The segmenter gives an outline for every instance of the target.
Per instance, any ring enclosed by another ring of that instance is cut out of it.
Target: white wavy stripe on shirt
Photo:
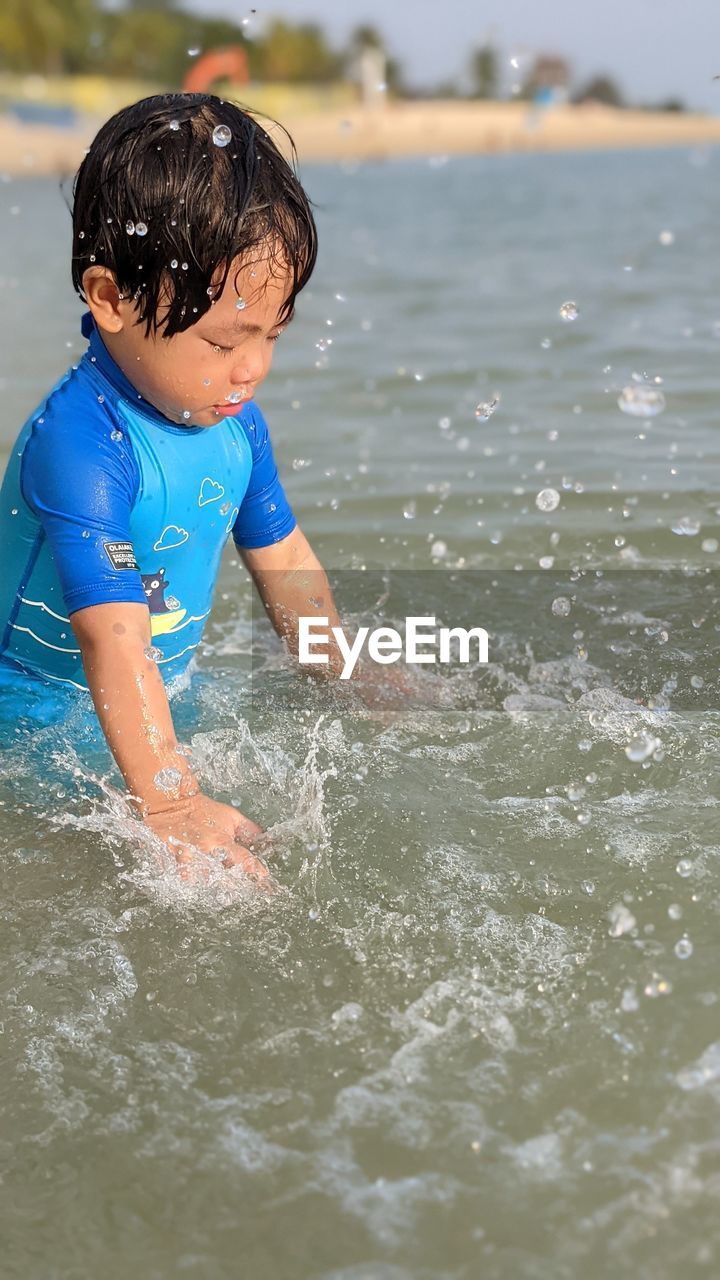
[[[158,666],[173,661],[198,647],[199,641],[198,641],[175,654],[164,657],[156,660]]]
[[[42,672],[42,678],[69,685],[83,692],[90,692],[88,687],[78,683],[68,678],[57,677],[46,672]],[[34,675],[38,675],[35,671],[30,673]]]
[[[63,646],[59,646],[49,643],[38,636],[29,628],[13,623],[11,625],[13,629],[26,633],[39,643],[44,646],[57,651],[74,654],[80,654],[81,650],[78,648],[70,648]]]
[[[70,619],[62,615],[58,614],[48,607],[44,601],[34,601],[20,596],[21,603],[31,606],[38,607],[58,620],[70,624]]]

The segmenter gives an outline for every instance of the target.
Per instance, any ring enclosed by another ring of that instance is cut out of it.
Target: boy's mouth
[[[222,402],[212,406],[213,411],[219,415],[230,415],[235,414],[241,409],[244,404],[252,398],[253,392],[248,387],[244,386],[242,391],[236,391],[232,393]]]

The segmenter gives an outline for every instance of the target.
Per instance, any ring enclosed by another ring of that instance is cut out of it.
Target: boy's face
[[[119,300],[109,316],[104,305],[94,305],[93,288],[87,283],[86,295],[108,351],[141,395],[171,421],[188,426],[212,426],[239,412],[269,372],[275,342],[289,321],[279,322],[279,314],[290,289],[289,277],[271,271],[267,262],[257,261],[244,268],[233,263],[222,295],[196,324],[166,340],[159,333],[146,336],[144,325],[139,325],[133,300]]]

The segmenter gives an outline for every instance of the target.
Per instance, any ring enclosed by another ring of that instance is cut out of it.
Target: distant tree
[[[471,96],[478,99],[495,99],[498,95],[499,78],[497,52],[491,45],[487,44],[479,48],[473,53],[470,64],[471,84]]]
[[[675,98],[670,98],[659,103],[655,109],[664,112],[681,113],[687,110],[686,104],[683,100]]]
[[[575,96],[574,101],[583,102],[591,101],[618,108],[625,106],[622,93],[615,81],[609,76],[601,74],[591,78],[586,84]]]
[[[343,58],[329,46],[322,30],[317,24],[309,23],[294,26],[282,20],[275,20],[269,27],[263,40],[256,42],[258,50],[257,70],[259,78],[272,81],[323,83],[340,78]]]

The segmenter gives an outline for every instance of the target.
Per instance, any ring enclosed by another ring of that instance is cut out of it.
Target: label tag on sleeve
[[[103,542],[104,549],[112,565],[113,569],[118,570],[123,570],[128,569],[137,571],[139,567],[136,561],[132,543],[128,542]]]

